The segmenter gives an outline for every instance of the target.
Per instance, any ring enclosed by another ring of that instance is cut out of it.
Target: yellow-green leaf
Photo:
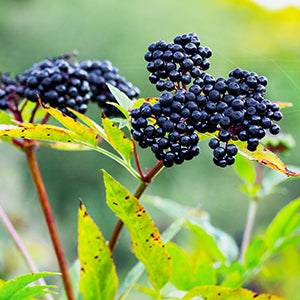
[[[79,137],[69,130],[54,126],[49,125],[31,124],[22,124],[23,127],[21,127],[10,125],[0,125],[0,136],[8,137],[16,137],[20,138],[29,139],[60,142],[72,143]]]
[[[156,98],[152,97],[154,98],[150,98],[144,99],[146,98],[141,98],[134,102],[134,106],[133,104],[132,109],[137,108],[139,108],[142,104],[142,103],[146,102],[151,104],[151,105],[155,104],[158,100],[160,98]]]
[[[104,128],[105,134],[106,132],[108,142],[109,142],[114,149],[128,162],[129,162],[133,151],[133,142],[125,136],[124,132],[117,127],[114,123],[103,115],[102,116],[102,124]]]
[[[64,114],[59,110],[53,108],[49,106],[47,106],[43,104],[43,108],[57,120],[65,127],[78,135],[77,139],[87,144],[95,146],[98,144],[98,136],[96,132],[92,129],[88,127],[74,119]]]
[[[300,174],[292,171],[288,169],[286,165],[272,152],[270,151],[260,144],[258,145],[257,150],[253,152],[248,150],[247,147],[247,143],[245,142],[237,141],[233,141],[230,143],[236,144],[239,150],[239,153],[249,159],[249,160],[256,161],[267,166],[283,173],[288,176],[299,177],[300,175]]]
[[[205,300],[254,300],[252,299],[259,300],[284,300],[283,298],[275,296],[264,294],[258,295],[258,294],[248,290],[240,288],[238,289],[224,287],[218,286],[199,286],[189,291],[182,299],[186,300],[190,300],[194,297],[201,296],[205,298]]]
[[[145,211],[143,207],[135,197],[131,195],[128,191],[103,170],[102,171],[106,190],[107,204],[125,224],[130,233],[134,252],[136,256],[144,265],[148,273],[149,279],[155,289],[161,289],[169,280],[171,273],[171,263],[169,254],[163,243],[158,230],[148,214]]]
[[[103,300],[114,299],[118,285],[118,280],[112,258],[111,252],[99,229],[90,217],[89,217],[83,204],[81,203],[79,211],[78,224],[78,251],[81,268],[81,276],[79,284],[79,288],[82,295],[85,300]]]

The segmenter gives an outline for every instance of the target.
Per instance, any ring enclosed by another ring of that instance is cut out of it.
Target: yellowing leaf
[[[169,254],[163,243],[158,230],[155,225],[138,200],[133,196],[122,186],[103,170],[102,171],[106,190],[107,204],[125,224],[130,233],[134,252],[136,256],[144,265],[148,273],[150,281],[156,290],[161,288],[169,281],[171,270],[171,263]]]
[[[101,300],[114,299],[118,284],[118,280],[115,269],[110,250],[99,229],[90,217],[89,217],[83,204],[81,203],[79,211],[78,224],[78,251],[81,268],[81,276],[79,284],[79,288],[82,295],[85,300]]]
[[[133,151],[133,142],[125,136],[124,132],[117,127],[114,123],[103,115],[102,116],[102,122],[107,138],[108,141],[115,150],[128,162],[129,162]]]
[[[283,173],[288,176],[299,177],[300,175],[300,174],[292,171],[288,169],[286,165],[272,152],[260,144],[258,145],[257,150],[253,152],[248,150],[246,142],[236,141],[234,141],[230,143],[236,144],[239,150],[239,153],[250,160],[255,161],[256,161],[267,166]]]
[[[293,104],[288,102],[272,102],[273,104],[277,104],[280,108],[291,107],[293,106]]]
[[[56,149],[57,150],[72,151],[76,151],[91,150],[91,148],[77,144],[66,143],[60,142],[38,142],[38,145]]]
[[[20,127],[11,125],[0,125],[0,135],[5,137],[9,136],[11,137],[15,137],[27,139],[41,140],[48,141],[62,142],[71,143],[77,139],[77,135],[70,131],[59,127],[49,125],[31,124],[23,124],[24,127]]]
[[[236,289],[218,286],[199,286],[189,291],[182,299],[186,300],[190,300],[194,297],[201,296],[205,298],[205,300],[254,300],[252,299],[259,300],[285,300],[280,297],[263,294],[259,295],[248,290],[239,288],[240,289]]]
[[[77,140],[79,140],[87,144],[95,146],[98,144],[98,136],[96,132],[93,129],[89,128],[83,124],[72,118],[64,114],[60,111],[49,106],[47,106],[43,104],[43,108],[57,120],[65,127],[78,135]]]

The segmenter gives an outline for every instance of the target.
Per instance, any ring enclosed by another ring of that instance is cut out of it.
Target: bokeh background
[[[213,53],[209,74],[226,77],[234,67],[240,67],[268,77],[267,96],[272,101],[292,102],[294,107],[284,109],[284,118],[281,122],[282,132],[292,133],[296,142],[296,147],[282,159],[289,165],[300,165],[300,8],[291,7],[280,10],[269,10],[247,0],[188,0],[184,1],[170,0],[129,0],[125,1],[115,0],[54,0],[50,1],[28,0],[18,0],[8,1],[0,0],[0,71],[16,74],[28,68],[34,63],[46,57],[57,56],[79,50],[79,59],[109,59],[129,81],[140,88],[142,97],[155,97],[159,94],[148,81],[148,74],[143,57],[149,43],[162,39],[170,43],[175,35],[191,32],[197,33],[203,45],[211,47]],[[99,169],[105,169],[133,192],[138,183],[114,162],[98,153],[90,152],[65,152],[42,148],[37,151],[38,159],[69,265],[77,258],[77,220],[78,198],[82,199],[91,215],[108,240],[116,219],[114,215],[106,206],[104,186]],[[156,194],[194,207],[198,205],[211,215],[211,223],[234,236],[240,245],[249,200],[237,189],[240,182],[232,167],[222,169],[214,166],[211,152],[204,140],[201,147],[201,155],[193,160],[163,171],[149,189],[147,194]],[[0,202],[13,221],[41,270],[56,271],[57,266],[23,154],[1,142],[0,147]],[[291,180],[281,186],[281,190],[261,201],[254,232],[264,229],[280,208],[300,195],[300,180]],[[0,278],[6,279],[27,272],[26,266],[0,221]],[[288,263],[293,267],[293,278],[266,278],[260,291],[273,293],[297,299],[295,278],[299,278],[299,253],[291,248],[293,260]],[[116,248],[114,257],[121,280],[136,260],[132,253],[128,234],[125,229]],[[144,204],[160,230],[164,230],[170,222],[166,215]],[[155,163],[148,150],[141,152],[143,167],[150,167]],[[96,105],[91,105],[88,113],[95,121],[100,121],[100,111]],[[284,267],[283,258],[278,258],[277,273]],[[188,242],[183,235],[182,240]]]

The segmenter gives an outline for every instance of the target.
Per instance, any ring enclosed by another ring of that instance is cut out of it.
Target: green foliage
[[[111,256],[111,252],[106,242],[97,226],[87,214],[86,210],[83,204],[81,203],[79,211],[78,222],[78,251],[81,268],[81,275],[79,285],[80,292],[85,300],[98,300],[113,299],[115,295],[118,285],[118,279],[116,273],[114,264]]]
[[[107,84],[108,87],[110,91],[114,96],[118,103],[119,103],[120,107],[124,108],[124,110],[128,113],[124,114],[127,118],[129,117],[128,110],[130,110],[133,106],[134,102],[130,100],[126,94],[122,92],[117,88],[111,85],[112,84]],[[123,113],[123,110],[122,111]]]
[[[35,296],[46,294],[55,294],[55,292],[46,290],[50,288],[55,288],[55,286],[48,286],[50,285],[40,286],[28,287],[29,284],[36,281],[41,278],[52,275],[59,275],[59,273],[40,272],[42,273],[35,273],[27,274],[19,276],[12,280],[6,282],[0,286],[0,299],[7,300],[23,300],[28,299]]]
[[[103,170],[102,170],[106,192],[107,205],[113,210],[126,226],[130,233],[134,252],[136,256],[144,265],[148,273],[150,282],[151,282],[155,289],[161,289],[169,280],[171,269],[171,264],[170,257],[163,243],[158,230],[151,219],[137,199],[133,196],[122,186]]]

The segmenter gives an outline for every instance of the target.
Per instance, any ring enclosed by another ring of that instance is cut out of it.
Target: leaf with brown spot
[[[125,136],[124,132],[117,127],[114,123],[103,115],[102,116],[102,124],[104,128],[104,130],[107,136],[107,140],[116,151],[128,162],[129,162],[133,151],[133,142]]]
[[[107,204],[125,224],[130,233],[134,252],[136,256],[144,265],[148,273],[149,279],[155,289],[161,289],[169,280],[171,273],[171,262],[169,259],[169,254],[166,248],[162,247],[163,243],[158,230],[148,214],[144,210],[138,200],[134,196],[130,195],[128,191],[103,170],[102,169],[106,191]],[[118,203],[118,205],[114,205],[113,202]],[[129,194],[129,199],[125,199]],[[143,231],[139,229],[143,227]],[[140,217],[137,216],[138,213]]]
[[[257,150],[253,152],[248,150],[247,148],[247,144],[246,142],[236,141],[231,141],[230,143],[237,145],[240,154],[252,161],[256,161],[267,166],[276,170],[283,173],[288,176],[299,177],[300,175],[300,174],[292,171],[288,169],[286,165],[272,152],[260,144],[258,145]]]
[[[57,150],[72,151],[84,151],[91,150],[91,148],[77,144],[64,143],[60,142],[38,142],[38,145],[43,146],[49,147]]]
[[[98,143],[98,136],[96,132],[92,129],[88,127],[74,119],[64,114],[59,110],[53,108],[49,106],[47,106],[43,104],[43,108],[65,127],[73,132],[78,135],[77,140],[79,140],[89,145],[96,146]]]
[[[72,132],[66,129],[54,126],[49,125],[33,124],[21,124],[25,127],[20,127],[12,125],[8,125],[0,124],[0,136],[6,136],[22,138],[28,139],[59,142],[64,142],[66,143],[70,141],[76,143],[77,138],[78,136]]]
[[[11,116],[5,112],[1,110],[0,111],[0,124],[8,124],[6,125],[12,124],[10,125],[14,124],[13,121],[12,119],[11,121]],[[12,141],[12,137],[3,135],[0,135],[0,140],[2,140],[11,144],[15,146]],[[19,149],[18,146],[17,149]]]
[[[99,300],[114,299],[118,285],[118,280],[114,264],[111,256],[111,252],[99,229],[90,217],[89,217],[83,204],[81,203],[79,211],[78,222],[78,252],[81,265],[81,276],[79,284],[79,288],[85,300]]]
[[[218,286],[200,286],[192,289],[183,297],[180,299],[186,300],[190,300],[197,296],[201,296],[208,300],[254,300],[252,299],[261,300],[286,300],[283,298],[266,294],[259,295],[249,290],[240,288],[237,289]]]

